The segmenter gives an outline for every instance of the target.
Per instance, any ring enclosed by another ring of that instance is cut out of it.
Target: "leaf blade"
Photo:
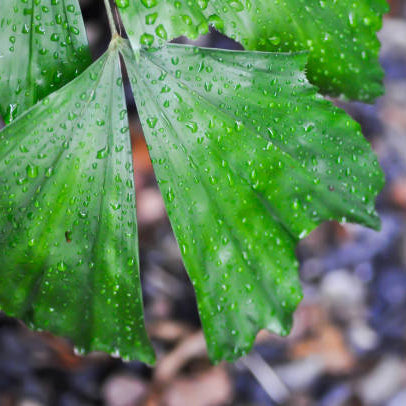
[[[70,337],[82,351],[100,350],[119,353],[125,358],[137,358],[149,363],[154,363],[154,354],[144,326],[139,270],[132,157],[118,52],[114,43],[102,57],[77,78],[33,107],[0,132],[0,186],[0,244],[2,283],[0,289],[0,308],[9,314],[27,321],[29,325]]]
[[[160,0],[144,2],[123,2],[127,5],[119,9],[134,50],[141,45],[160,47],[168,40],[184,35],[193,39],[208,32],[208,25],[213,25],[226,35],[240,42],[245,49],[278,52],[309,50],[309,60],[307,65],[308,79],[320,89],[322,93],[370,102],[383,93],[382,81],[383,71],[378,60],[378,56],[380,45],[376,35],[382,24],[382,15],[388,11],[388,6],[385,0],[370,1],[366,0],[355,3],[349,1],[329,2],[316,0],[286,1],[276,1],[260,0],[245,3],[239,0],[224,2],[219,0],[179,2]]]
[[[84,25],[78,0],[70,0],[69,4],[47,0],[40,3],[32,1],[30,5],[17,0],[11,0],[2,5],[2,15],[0,19],[0,114],[7,124],[37,102],[70,81],[85,69],[91,62]]]
[[[266,328],[279,334],[287,334],[292,322],[292,313],[302,297],[294,252],[297,242],[323,221],[333,219],[356,222],[375,228],[379,227],[379,220],[374,210],[374,199],[383,182],[382,173],[357,124],[344,113],[320,97],[306,81],[303,70],[306,60],[306,55],[269,54],[246,52],[234,52],[170,45],[155,52],[142,51],[138,65],[129,52],[124,54],[154,168],[185,265],[196,291],[200,315],[211,358],[232,360],[243,355],[249,350],[259,329]]]

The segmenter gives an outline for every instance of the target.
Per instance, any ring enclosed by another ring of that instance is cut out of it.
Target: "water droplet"
[[[214,26],[215,28],[221,32],[223,31],[224,27],[224,23],[222,19],[217,15],[215,14],[213,14],[209,16],[208,21],[209,24]]]
[[[210,92],[213,86],[214,85],[210,82],[205,82],[204,87],[204,89],[208,92]]]
[[[156,6],[157,2],[157,0],[141,0],[141,3],[147,8],[151,8]]]
[[[96,154],[97,159],[103,159],[107,157],[109,153],[109,149],[108,146],[105,146],[105,147],[97,151],[97,156]]]
[[[35,165],[28,164],[26,168],[26,172],[28,177],[31,178],[36,178],[38,175],[38,166],[33,166]]]
[[[57,263],[57,269],[60,271],[64,271],[68,268],[67,267],[64,261],[63,260]]]
[[[167,33],[163,25],[161,24],[156,27],[155,32],[158,37],[165,40],[167,39]]]
[[[238,0],[229,0],[228,3],[232,9],[233,8],[235,11],[239,12],[244,10],[244,5]]]
[[[121,204],[118,202],[113,202],[115,203],[110,203],[110,205],[112,208],[112,209],[116,211],[117,210],[121,208]]]
[[[156,117],[149,117],[151,118],[147,118],[146,123],[147,121],[147,125],[151,128],[154,128],[155,127],[158,120]]]
[[[173,201],[175,197],[173,190],[170,186],[166,194],[168,201],[169,202],[173,202]]]
[[[268,39],[271,44],[276,46],[280,44],[281,40],[282,39],[278,36],[274,35],[274,36],[268,38]]]
[[[129,5],[129,0],[116,0],[117,7],[118,7],[123,9],[128,7]]]
[[[140,43],[143,45],[147,46],[151,46],[154,41],[154,36],[150,34],[146,33],[145,33],[141,35],[140,39]]]
[[[247,292],[251,292],[253,290],[253,286],[251,284],[247,283],[246,285],[245,283],[245,289]]]
[[[196,133],[198,129],[198,126],[196,122],[192,121],[185,123],[186,127],[188,127],[191,131],[192,133]]]
[[[150,25],[154,24],[158,16],[158,13],[154,12],[156,13],[152,13],[145,16],[145,21],[146,25]]]
[[[83,219],[87,218],[88,214],[87,211],[86,211],[82,209],[80,211],[79,209],[78,216]]]

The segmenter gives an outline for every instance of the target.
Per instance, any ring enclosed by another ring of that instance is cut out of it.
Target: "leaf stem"
[[[104,0],[104,2],[107,14],[109,24],[112,37],[118,36],[118,32],[117,31],[115,22],[111,8],[110,1],[108,0]]]

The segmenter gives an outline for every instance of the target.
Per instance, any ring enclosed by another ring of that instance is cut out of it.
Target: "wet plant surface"
[[[406,249],[406,126],[406,46],[405,24],[399,20],[388,20],[381,35],[383,42],[382,63],[386,71],[386,96],[371,106],[354,103],[340,105],[361,123],[365,135],[373,145],[385,173],[387,184],[378,199],[377,207],[382,219],[382,230],[377,232],[353,225],[340,226],[335,223],[324,224],[310,234],[297,248],[304,299],[297,312],[292,333],[288,338],[280,338],[267,333],[260,333],[253,353],[234,365],[224,363],[214,366],[210,364],[200,326],[193,289],[182,266],[179,249],[174,239],[152,171],[135,116],[131,117],[130,128],[134,137],[138,217],[141,249],[140,254],[147,329],[157,352],[157,368],[150,368],[138,362],[126,362],[96,352],[85,357],[77,356],[69,342],[46,333],[33,333],[16,320],[2,316],[0,320],[0,405],[53,405],[272,405],[277,403],[298,406],[316,405],[325,406],[379,405],[400,406],[406,404]]]
[[[156,49],[152,35],[132,28],[142,13],[133,2],[120,2],[112,9],[109,0],[104,1],[112,38],[103,55],[85,68],[76,62],[90,61],[79,2],[62,3],[54,0],[34,1],[28,8],[25,0],[8,2],[1,21],[1,45],[0,100],[7,125],[0,133],[0,214],[1,272],[0,299],[2,311],[25,321],[31,327],[70,337],[81,352],[100,351],[153,364],[154,352],[146,334],[141,295],[133,171],[124,87],[132,89],[154,171],[187,272],[195,289],[200,317],[210,359],[214,362],[235,360],[247,354],[261,328],[286,337],[291,329],[294,312],[302,297],[295,251],[297,244],[325,220],[359,224],[378,230],[381,223],[374,204],[385,180],[376,156],[362,134],[359,124],[317,92],[370,102],[383,92],[383,72],[378,59],[379,42],[376,35],[382,24],[382,15],[387,9],[386,0],[329,3],[315,1],[301,2],[289,16],[289,1],[278,4],[282,20],[274,13],[275,4],[258,0],[255,6],[234,1],[223,7],[218,1],[175,3],[177,15],[161,13],[163,2],[144,1],[141,7],[155,12],[145,16],[159,38],[171,39],[181,33],[195,39],[194,27],[207,32],[210,24],[224,23],[223,33],[239,41],[248,49],[243,52],[172,43]],[[167,32],[177,18],[181,31]],[[29,43],[29,57],[18,63]],[[259,32],[244,24],[248,18]],[[128,40],[119,35],[124,27]],[[352,76],[352,85],[348,88],[348,75]],[[56,42],[64,51],[55,51]],[[67,72],[64,63],[73,67]]]

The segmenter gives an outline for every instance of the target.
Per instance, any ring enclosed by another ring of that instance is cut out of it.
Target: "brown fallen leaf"
[[[349,373],[356,363],[353,355],[347,346],[340,330],[336,327],[330,324],[326,324],[319,329],[313,336],[307,339],[301,340],[294,344],[291,349],[291,354],[294,359],[312,356],[319,356],[324,364],[325,371],[334,374]]]

